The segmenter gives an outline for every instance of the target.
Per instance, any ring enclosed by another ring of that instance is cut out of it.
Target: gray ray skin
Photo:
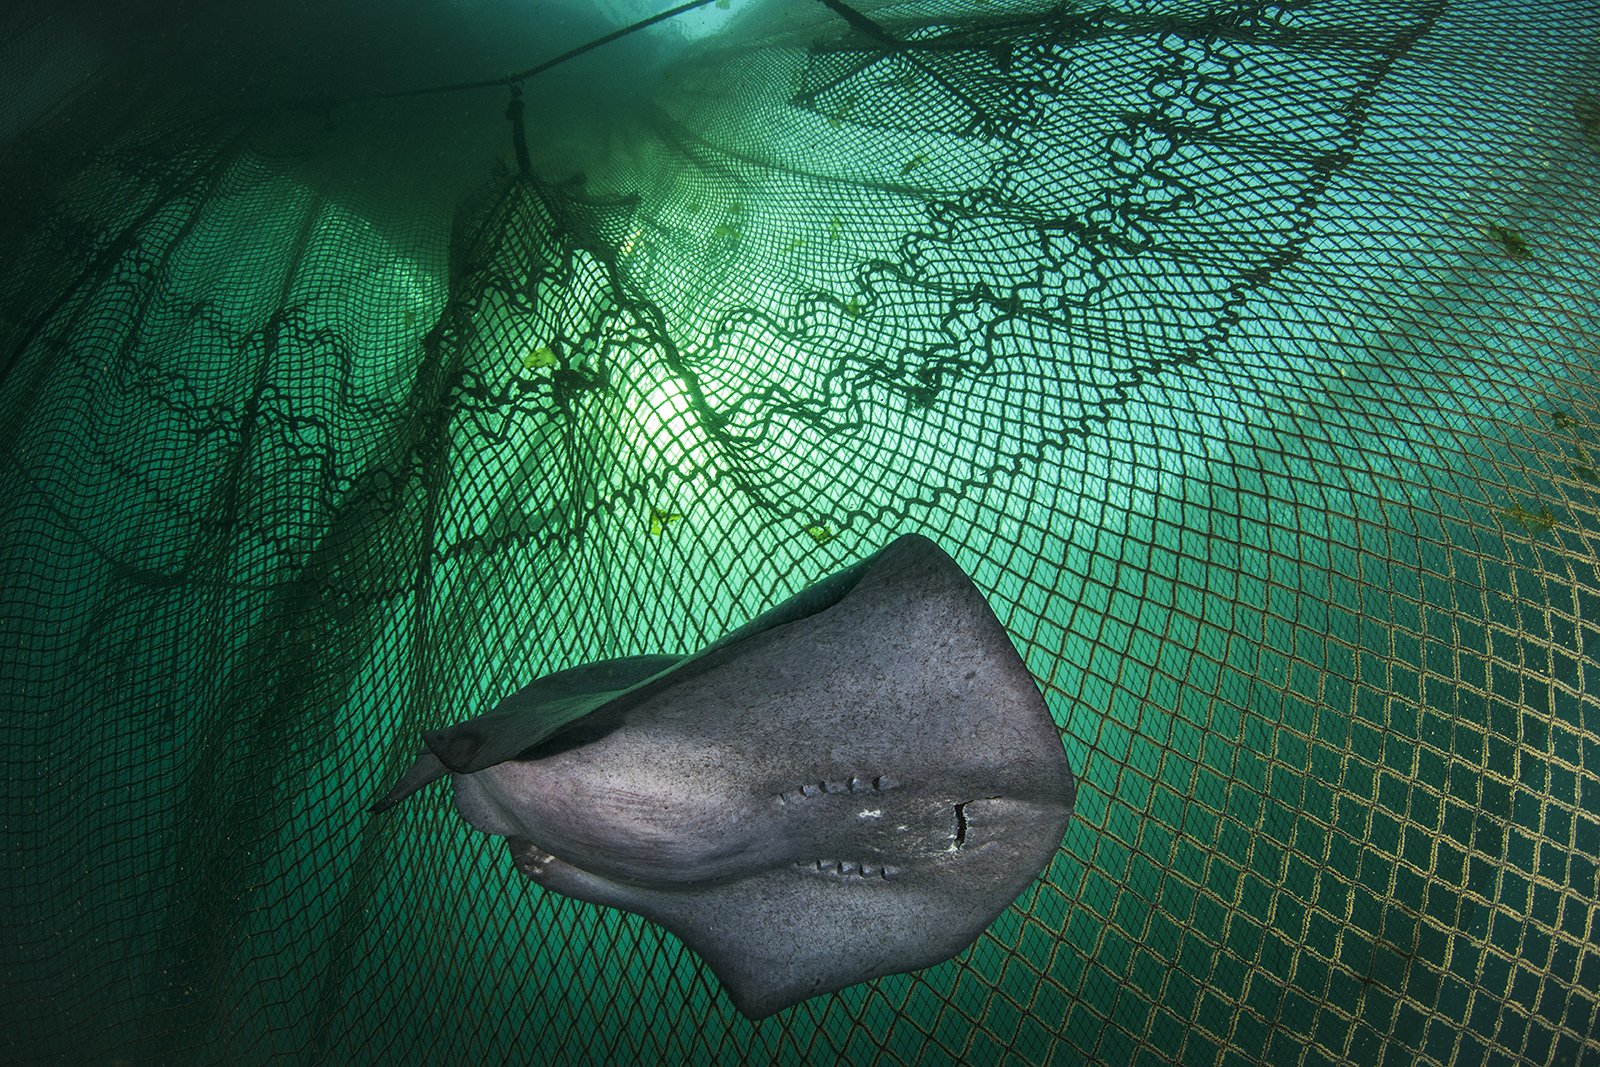
[[[652,656],[606,661],[541,678],[477,719],[424,735],[428,750],[377,807],[386,808],[432,779],[450,773],[458,812],[479,831],[507,838],[518,870],[548,890],[637,913],[671,930],[711,966],[742,1013],[758,1019],[813,995],[943,961],[966,948],[1050,863],[1066,831],[1076,790],[1059,734],[1029,673],[979,591],[944,552],[923,536],[904,535],[870,558],[812,587],[691,657]]]

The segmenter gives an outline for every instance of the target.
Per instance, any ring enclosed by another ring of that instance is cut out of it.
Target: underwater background
[[[320,6],[23,2],[0,11],[0,700],[9,730],[0,765],[0,1061],[36,1063],[811,1062],[1453,1064],[1600,1062],[1600,568],[1600,9],[1591,4],[1424,0],[1124,3],[920,0],[859,5],[900,44],[867,35],[815,0],[715,0],[519,80],[517,75],[668,5],[473,0]],[[930,536],[974,578],[1041,687],[1079,784],[1071,828],[1045,874],[960,957],[747,1021],[677,938],[634,916],[545,893],[431,790],[382,819],[366,812],[414,756],[419,731],[472,716],[540,674],[605,657],[691,650],[906,531]],[[527,166],[506,115],[520,88]]]

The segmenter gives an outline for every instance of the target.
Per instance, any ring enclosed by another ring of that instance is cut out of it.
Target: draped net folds
[[[529,172],[515,160],[503,93],[310,109],[208,109],[206,99],[95,80],[0,149],[0,333],[0,843],[4,1056],[23,1062],[714,1062],[1266,1064],[1600,1062],[1600,567],[1600,11],[1593,4],[1476,0],[1062,3],[920,0],[860,5],[899,44],[862,32],[822,4],[733,2],[716,31],[683,37],[623,102],[556,108],[564,67],[527,83]],[[910,530],[935,538],[983,590],[1046,696],[1080,789],[1069,833],[1041,878],[954,962],[849,988],[752,1025],[676,938],[639,918],[548,894],[520,877],[499,843],[469,832],[438,787],[381,819],[364,811],[412,758],[419,731],[471,716],[542,673],[609,656],[688,651]],[[1,28],[15,45],[51,16],[26,5]]]

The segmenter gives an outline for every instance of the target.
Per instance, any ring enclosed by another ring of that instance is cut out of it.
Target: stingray
[[[905,534],[875,554],[803,591],[691,656],[649,655],[602,661],[541,677],[477,718],[424,734],[425,751],[374,809],[381,812],[448,772],[459,814],[476,830],[507,839],[517,871],[547,890],[636,913],[670,930],[710,965],[740,1011],[753,1019],[862,981],[934,965],[961,952],[1040,875],[1059,847],[1071,815],[1076,788],[1060,737],[1034,681],[980,592],[949,556],[925,537]]]

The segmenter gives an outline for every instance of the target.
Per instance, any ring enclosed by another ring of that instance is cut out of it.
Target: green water
[[[1420,3],[1253,6],[1232,22],[1204,6],[868,5],[882,25],[933,41],[917,60],[856,37],[825,7],[733,4],[694,30],[528,89],[532,176],[517,176],[501,92],[208,119],[229,65],[206,68],[210,97],[164,67],[127,67],[151,92],[117,109],[110,79],[11,143],[0,176],[19,204],[0,230],[0,701],[12,726],[2,775],[4,1054],[20,1062],[689,1062],[1461,1064],[1599,1062],[1593,906],[1600,894],[1594,619],[1600,619],[1596,249],[1595,11]],[[1042,688],[1080,786],[1071,829],[1042,877],[957,960],[817,998],[756,1025],[739,1016],[704,965],[659,927],[535,888],[435,790],[383,821],[364,811],[412,758],[419,730],[472,716],[542,672],[610,656],[689,650],[908,530],[934,538],[973,576]],[[412,62],[415,86],[527,66],[546,55],[482,8],[481,52]],[[394,69],[288,68],[259,92],[355,92],[407,77]],[[561,47],[647,12],[617,9],[562,27]],[[211,26],[248,55],[244,15]]]

